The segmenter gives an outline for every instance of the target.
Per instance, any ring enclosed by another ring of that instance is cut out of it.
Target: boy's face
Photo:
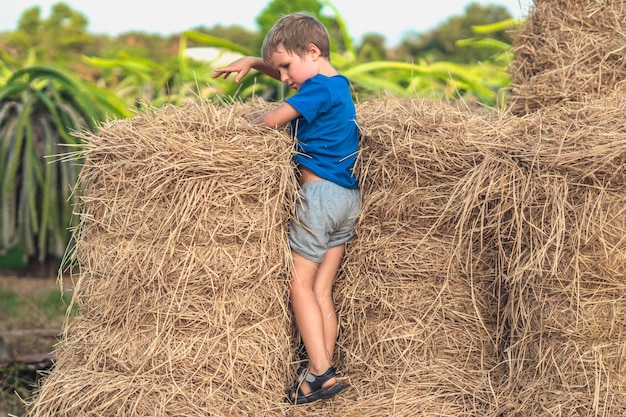
[[[319,51],[315,45],[310,44],[306,54],[302,58],[296,54],[291,54],[286,51],[282,45],[279,45],[275,52],[271,54],[271,60],[270,64],[280,72],[281,81],[287,84],[292,88],[299,90],[303,82],[319,73]]]

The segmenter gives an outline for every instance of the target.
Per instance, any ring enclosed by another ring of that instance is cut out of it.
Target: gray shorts
[[[325,254],[328,249],[351,241],[355,235],[354,231],[360,212],[360,191],[356,189],[347,189],[326,180],[320,180],[305,183],[298,191],[301,198],[297,201],[296,218],[291,221],[289,227],[289,242],[291,249],[308,260],[318,263],[322,261]]]

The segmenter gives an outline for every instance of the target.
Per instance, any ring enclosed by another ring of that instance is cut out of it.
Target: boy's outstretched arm
[[[238,82],[252,69],[254,69],[260,72],[280,81],[280,72],[264,62],[261,58],[249,56],[245,56],[238,59],[224,67],[214,69],[214,73],[212,74],[212,78],[217,78],[221,76],[225,79],[229,77],[231,73],[238,73],[233,81]]]
[[[238,73],[233,81],[238,82],[252,69],[259,71],[280,81],[280,72],[264,62],[261,58],[245,56],[224,67],[219,68],[215,68],[211,78],[216,78],[221,76],[225,79],[229,77],[231,73]],[[271,128],[278,128],[288,123],[293,119],[297,118],[300,114],[294,107],[287,103],[283,103],[276,108],[263,114],[254,120],[252,124],[264,125]]]

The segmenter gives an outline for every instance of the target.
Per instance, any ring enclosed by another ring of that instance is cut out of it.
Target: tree
[[[19,18],[17,30],[4,37],[4,41],[8,48],[12,49],[19,59],[24,59],[29,50],[35,50],[38,60],[47,62],[60,61],[66,61],[79,54],[84,53],[94,40],[87,30],[88,20],[83,14],[72,9],[66,3],[60,2],[53,5],[50,16],[46,19],[41,18],[41,8],[37,6],[26,9]]]
[[[358,59],[364,62],[369,60],[374,61],[386,59],[387,55],[387,50],[385,46],[385,38],[381,35],[377,33],[368,33],[363,36],[361,44],[357,49],[358,53]]]
[[[333,17],[326,16],[322,14],[325,4],[324,2],[317,0],[273,0],[267,4],[265,8],[260,12],[256,19],[256,22],[263,37],[269,31],[278,18],[283,15],[295,12],[305,11],[316,16],[326,27],[330,33],[331,41],[331,51],[345,50],[345,43],[337,20]],[[260,52],[262,44],[262,38],[255,49]]]
[[[465,39],[474,36],[473,26],[483,25],[511,19],[511,15],[505,7],[494,5],[483,6],[478,3],[471,3],[465,9],[464,14],[451,17],[433,30],[420,34],[409,35],[403,39],[399,48],[395,51],[394,55],[407,61],[415,61],[422,59],[428,62],[447,61],[462,63],[468,63],[485,60],[491,57],[494,52],[484,48],[458,48],[456,42],[461,39]],[[510,43],[511,39],[506,32],[497,32],[485,36],[504,42]]]
[[[39,29],[41,26],[41,12],[40,7],[36,6],[25,10],[20,17],[18,21],[18,26],[17,30],[10,32],[3,37],[4,44],[10,54],[17,59],[24,59],[30,50],[41,43],[41,35]]]

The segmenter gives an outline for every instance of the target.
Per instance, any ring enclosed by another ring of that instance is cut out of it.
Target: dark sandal
[[[298,377],[292,388],[287,393],[286,401],[292,404],[304,404],[323,399],[330,398],[342,391],[343,387],[342,383],[337,382],[333,385],[327,388],[323,388],[323,385],[332,378],[336,378],[336,371],[334,367],[330,367],[323,375],[315,375],[308,372],[308,369],[304,369]],[[311,391],[307,396],[301,389],[301,384],[306,381]]]

